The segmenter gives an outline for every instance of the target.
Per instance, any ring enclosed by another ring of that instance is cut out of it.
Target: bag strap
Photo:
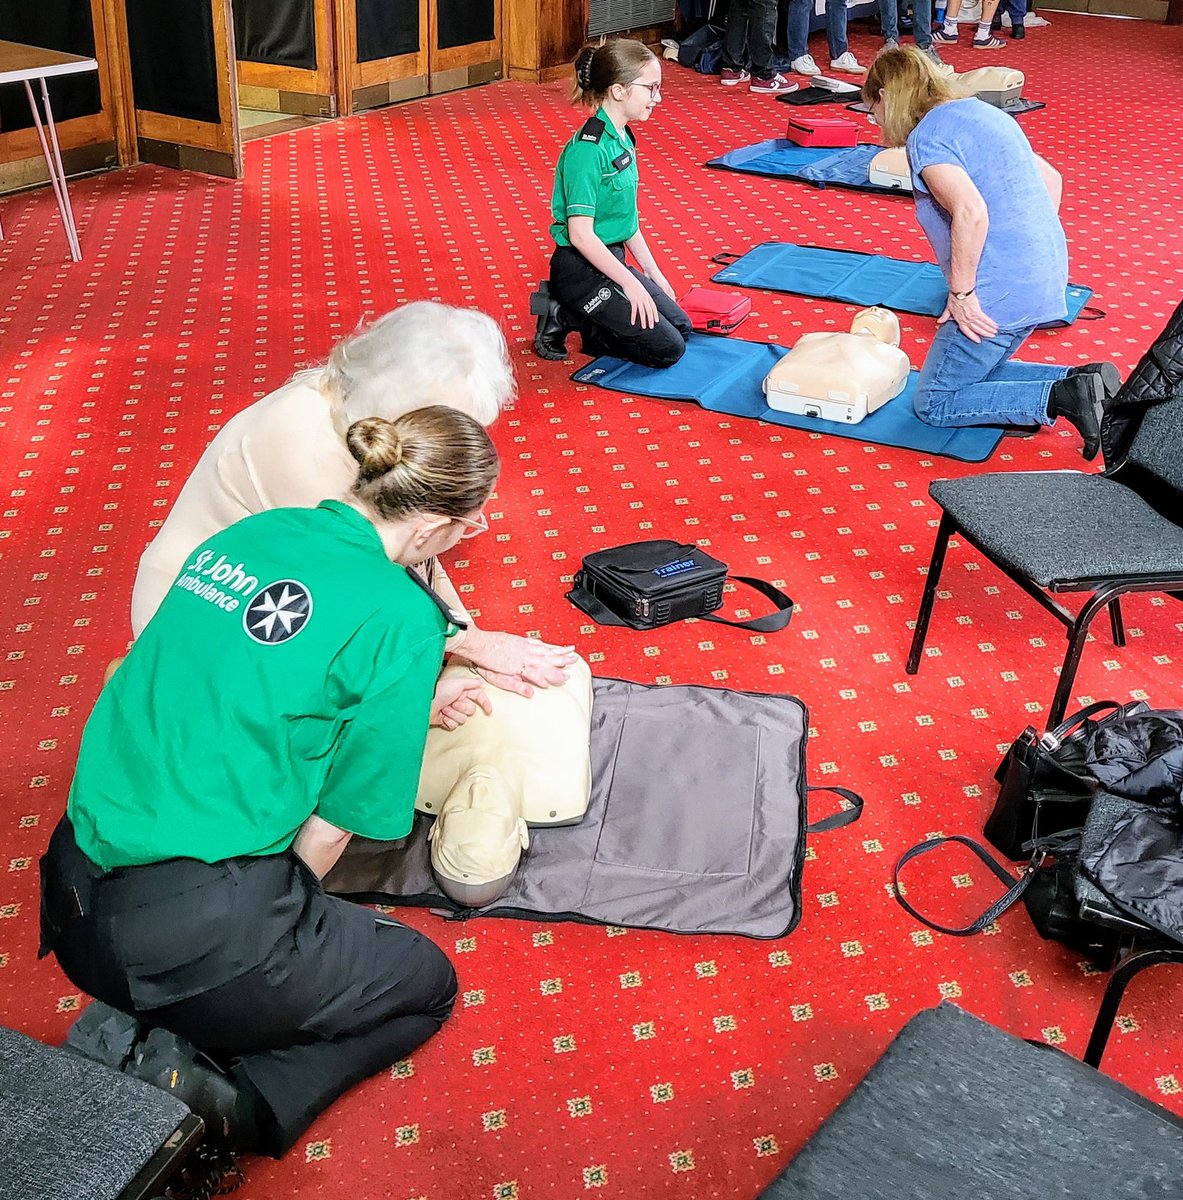
[[[588,589],[577,587],[573,587],[565,597],[599,624],[622,627],[631,628],[633,627],[605,605]]]
[[[1095,321],[1103,319],[1107,316],[1107,311],[1093,305],[1083,305],[1075,320],[1082,321]]]
[[[769,599],[775,604],[777,611],[769,614],[740,621],[709,614],[701,615],[701,619],[758,632],[772,632],[781,630],[788,626],[792,618],[794,602],[789,596],[769,582],[753,577],[728,575],[728,579],[748,585]]]
[[[897,902],[912,916],[931,929],[953,936],[968,936],[978,933],[1018,902],[1042,866],[1048,852],[1038,848],[1029,863],[1025,864],[1018,880],[1014,879],[1007,868],[995,859],[983,845],[964,835],[951,835],[921,842],[907,850],[896,863],[893,872],[892,889]],[[903,895],[899,879],[901,869],[914,859],[949,842],[959,843],[971,849],[977,856],[1009,890],[968,925],[961,927],[945,926],[930,919],[918,911]]]
[[[710,257],[710,261],[723,266],[731,265],[739,259],[742,255],[728,251],[722,251]]]
[[[1093,702],[1065,719],[1053,729],[1048,731],[1039,739],[1045,749],[1055,749],[1076,729],[1101,713],[1110,712],[1121,712],[1125,706],[1118,702],[1110,700]]]
[[[847,788],[836,786],[822,787],[824,786],[807,786],[807,793],[830,792],[847,801],[850,807],[806,825],[805,833],[816,833],[825,832],[852,824],[862,816],[865,802],[860,795]]]

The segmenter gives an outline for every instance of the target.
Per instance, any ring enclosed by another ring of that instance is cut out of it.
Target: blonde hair
[[[427,405],[445,404],[465,410],[483,425],[491,424],[502,409],[512,403],[516,388],[505,339],[495,321],[483,312],[427,301],[414,301],[384,315],[336,345],[319,375],[319,387],[332,404],[334,426],[342,437],[353,423],[373,415],[390,420]]]
[[[873,61],[862,87],[863,102],[870,104],[879,100],[881,92],[884,108],[880,124],[885,145],[902,146],[923,117],[936,106],[950,100],[964,98],[972,93],[936,70],[936,66],[927,55],[913,47],[883,50]]]
[[[450,517],[463,517],[481,508],[489,498],[498,476],[499,458],[485,427],[468,415],[440,404],[412,411],[391,421],[373,416],[353,423],[346,432],[346,445],[360,468],[351,492],[380,517],[393,521],[419,511]]]
[[[575,80],[572,96],[572,103],[594,109],[602,103],[612,86],[633,84],[648,63],[657,59],[652,51],[640,41],[629,39],[612,39],[595,46],[586,46],[576,58],[574,65]]]

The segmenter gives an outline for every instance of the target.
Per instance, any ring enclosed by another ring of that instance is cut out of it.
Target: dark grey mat
[[[756,937],[780,937],[799,921],[807,792],[804,762],[808,718],[804,704],[795,698],[695,686],[651,687],[618,680],[596,679],[592,723],[592,798],[583,822],[571,827],[534,829],[512,885],[496,904],[476,911],[475,915],[580,920],[677,932],[735,933]],[[434,883],[426,837],[431,818],[419,816],[411,835],[398,844],[354,840],[325,883],[327,890],[360,899],[451,906]],[[819,830],[847,823],[859,814],[855,808],[819,823]]]
[[[117,1197],[180,1124],[189,1111],[179,1100],[153,1087],[71,1053],[38,1042],[0,1026],[0,1196],[7,1200],[105,1200]]]
[[[1168,1200],[1183,1194],[1183,1125],[1165,1110],[1055,1049],[1030,1045],[948,1004],[915,1015],[855,1090],[762,1195],[763,1200],[1109,1200]]]

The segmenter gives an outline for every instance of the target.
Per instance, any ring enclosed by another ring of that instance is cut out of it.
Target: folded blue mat
[[[941,270],[933,263],[900,260],[878,255],[777,242],[767,242],[756,246],[712,276],[713,282],[785,292],[817,298],[831,299],[864,307],[875,305],[920,315],[939,316],[944,309],[949,291]],[[1091,288],[1070,284],[1066,290],[1067,317],[1064,321],[1050,322],[1040,328],[1061,327],[1075,322],[1093,294]],[[716,262],[731,256],[719,255]]]
[[[871,144],[842,148],[804,147],[785,139],[773,139],[733,151],[710,160],[707,167],[778,178],[786,178],[811,183],[819,187],[832,185],[881,194],[911,196],[911,191],[870,183],[869,165],[872,158],[883,149],[881,145]]]
[[[850,425],[794,415],[767,407],[761,384],[775,363],[789,351],[784,346],[693,334],[682,359],[672,367],[661,369],[644,367],[613,357],[599,357],[573,374],[572,380],[637,396],[674,401],[691,401],[708,410],[746,418],[753,418],[792,428],[953,458],[969,463],[988,460],[1004,435],[1004,429],[990,426],[940,428],[926,424],[915,415],[912,404],[918,372],[912,371],[903,393],[857,424]]]

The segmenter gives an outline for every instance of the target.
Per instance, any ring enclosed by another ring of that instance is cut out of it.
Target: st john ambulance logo
[[[274,582],[260,590],[251,601],[244,614],[243,622],[244,630],[252,639],[265,644],[277,644],[294,638],[307,623],[312,611],[312,598],[306,586],[299,582],[289,579]]]

